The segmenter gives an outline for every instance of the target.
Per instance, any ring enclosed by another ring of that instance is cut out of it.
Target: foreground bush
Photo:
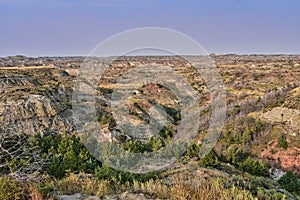
[[[285,174],[287,175],[285,175],[278,180],[278,183],[285,189],[290,192],[295,193],[299,195],[300,195],[300,179],[294,174],[290,171]]]
[[[101,163],[93,157],[85,147],[82,142],[80,138],[73,135],[63,135],[54,135],[43,137],[39,135],[35,135],[35,141],[34,145],[40,146],[41,152],[43,157],[49,157],[49,163],[46,169],[47,173],[52,176],[56,178],[62,178],[66,175],[67,171],[78,173],[81,171],[88,173],[93,173],[97,166],[101,166]]]
[[[0,200],[13,200],[24,199],[25,197],[25,193],[24,189],[20,184],[8,177],[1,177],[0,180]]]
[[[240,169],[253,175],[260,176],[269,176],[269,172],[267,168],[263,162],[261,161],[254,160],[253,158],[249,157],[246,160],[239,165]]]

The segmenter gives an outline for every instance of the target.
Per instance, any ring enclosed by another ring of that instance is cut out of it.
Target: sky
[[[183,33],[193,38],[206,49],[209,53],[224,54],[234,53],[239,54],[300,54],[300,0],[295,0],[0,0],[0,56],[16,55],[37,56],[55,56],[88,55],[90,51],[102,41],[117,33],[130,29],[144,27],[160,27],[172,29]]]

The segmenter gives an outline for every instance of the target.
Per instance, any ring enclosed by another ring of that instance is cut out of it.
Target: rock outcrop
[[[64,70],[53,68],[46,68],[32,69],[24,69],[20,70],[12,69],[4,69],[0,70],[0,128],[4,131],[8,129],[18,132],[31,133],[31,134],[38,133],[46,134],[53,133],[74,132],[74,127],[72,121],[71,103],[72,85],[72,78],[67,74],[63,74]]]

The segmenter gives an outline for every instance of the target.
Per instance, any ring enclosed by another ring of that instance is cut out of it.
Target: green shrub
[[[134,140],[128,141],[125,143],[121,145],[121,147],[123,150],[135,153],[153,152],[158,150],[164,147],[165,145],[164,141],[159,137],[151,137],[149,141],[147,142],[142,142],[138,140]]]
[[[246,160],[239,165],[239,167],[240,169],[253,175],[262,176],[269,176],[269,172],[267,168],[263,162],[261,161],[257,161],[253,159],[249,156]]]
[[[237,145],[233,145],[228,151],[226,155],[225,161],[226,161],[234,165],[235,166],[237,166],[246,159],[248,158],[249,154],[250,153],[247,153],[242,150],[241,151]]]
[[[163,140],[159,137],[151,137],[148,143],[148,144],[152,151],[156,151],[164,147],[165,145]]]
[[[248,142],[252,140],[253,134],[252,130],[251,130],[248,128],[246,128],[243,133],[242,142],[242,143],[246,144]]]
[[[194,143],[192,143],[188,148],[185,154],[183,155],[188,158],[199,157],[200,147],[200,146]]]
[[[124,144],[121,145],[121,147],[122,149],[130,152],[137,153],[149,152],[151,151],[151,147],[146,143],[144,143],[138,140],[131,140],[133,141],[129,141]]]
[[[294,172],[288,171],[285,175],[278,180],[278,183],[285,189],[290,192],[295,193],[299,195],[300,195],[300,182],[299,178],[293,173]]]
[[[218,157],[215,151],[213,150],[211,151],[210,151],[207,155],[200,159],[199,164],[203,166],[207,166],[216,167],[220,166],[220,162]]]
[[[151,179],[156,179],[156,177],[154,173],[136,174],[131,173],[127,172],[118,171],[114,169],[104,165],[101,167],[97,167],[95,171],[95,177],[100,180],[107,180],[112,182],[113,183],[121,184],[128,183],[132,183],[135,181],[143,182],[147,181]]]
[[[81,171],[88,173],[93,173],[96,167],[100,165],[101,167],[101,163],[93,157],[85,147],[82,142],[80,138],[79,138],[74,135],[70,135],[64,134],[66,135],[58,135],[42,137],[39,135],[36,136],[36,140],[35,144],[39,146],[42,150],[43,157],[49,156],[50,162],[46,170],[49,174],[57,178],[62,178],[66,175],[67,171],[77,173]]]
[[[287,149],[288,147],[288,143],[286,139],[286,135],[284,134],[282,134],[278,139],[278,146],[282,148]]]

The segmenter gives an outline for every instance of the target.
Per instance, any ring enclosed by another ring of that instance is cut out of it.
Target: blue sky
[[[132,28],[152,26],[174,29],[190,36],[200,43],[208,52],[221,54],[228,53],[248,54],[255,53],[264,53],[269,54],[273,53],[300,54],[300,0],[295,0],[0,0],[0,56],[14,55],[19,54],[30,56],[56,55],[60,56],[69,55],[86,55],[99,43],[112,35]]]

